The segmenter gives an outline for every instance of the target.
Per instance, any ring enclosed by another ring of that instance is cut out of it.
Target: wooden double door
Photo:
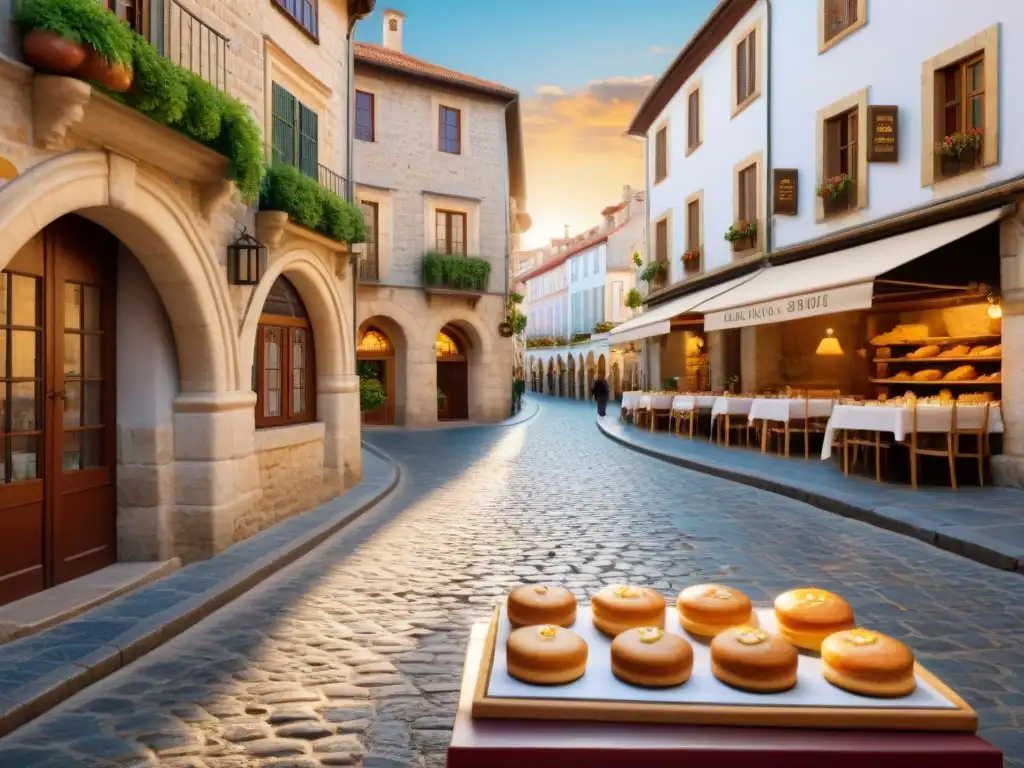
[[[116,561],[116,450],[115,335],[117,240],[105,230],[79,217],[67,216],[48,226],[20,251],[0,275],[0,535],[0,605],[97,570]]]
[[[454,360],[438,360],[437,365],[437,388],[445,395],[443,402],[439,402],[438,416],[439,420],[465,420],[469,419],[468,396],[468,370],[467,363],[463,358]]]

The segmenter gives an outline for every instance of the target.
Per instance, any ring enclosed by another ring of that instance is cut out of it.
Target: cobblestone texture
[[[647,459],[602,437],[593,426],[591,409],[579,404],[546,401],[539,417],[522,426],[410,433],[376,432],[371,439],[406,465],[397,495],[310,554],[178,638],[1,740],[0,768],[72,768],[100,766],[183,768],[370,766],[438,768],[444,764],[469,626],[517,583],[542,581],[566,584],[582,599],[607,582],[629,580],[673,593],[697,580],[723,580],[764,601],[785,588],[811,583],[843,593],[864,624],[907,640],[922,660],[980,711],[982,735],[1006,751],[1009,766],[1024,765],[1024,577],[985,567],[902,536],[844,519],[782,497]]]

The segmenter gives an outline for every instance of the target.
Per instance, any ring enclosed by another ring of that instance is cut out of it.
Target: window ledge
[[[761,96],[760,90],[756,90],[745,99],[734,106],[731,115],[731,119],[734,119]]]
[[[866,18],[863,18],[838,33],[830,39],[823,42],[819,49],[819,55],[823,54],[854,33],[866,25],[867,21]]]
[[[685,154],[686,157],[688,157],[695,152],[702,146],[703,142],[701,141],[696,144],[692,146],[687,147]]]
[[[325,435],[325,425],[322,421],[305,423],[271,428],[257,429],[255,435],[255,448],[257,453],[285,448],[323,440]]]
[[[290,221],[287,213],[280,211],[258,211],[256,215],[257,238],[268,247],[279,248],[285,244],[295,242],[305,245],[313,243],[341,256],[347,257],[354,253],[361,253],[364,244],[351,245],[334,240]]]

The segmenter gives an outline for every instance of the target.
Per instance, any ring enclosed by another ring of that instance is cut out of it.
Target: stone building
[[[379,410],[366,414],[366,423],[417,426],[448,420],[496,421],[509,416],[514,342],[500,332],[505,321],[511,250],[530,222],[527,216],[519,98],[514,90],[417,59],[402,51],[405,16],[395,11],[384,12],[383,45],[355,44],[355,192],[370,233],[361,265],[357,306],[359,334],[358,356],[361,375],[379,379],[388,396]]]
[[[294,211],[245,204],[258,190],[266,146],[273,145],[278,163],[296,165],[331,195],[302,182],[323,205],[358,218],[358,211],[342,203],[348,153],[349,40],[356,19],[373,8],[368,0],[328,2],[155,0],[150,4],[117,3],[117,12],[149,46],[128,44],[138,87],[144,53],[165,73],[167,61],[192,69],[199,81],[164,77],[197,95],[213,125],[190,134],[181,110],[170,116],[173,100],[160,90],[145,108],[140,88],[116,101],[85,81],[84,64],[65,67],[66,77],[28,66],[7,11],[0,12],[0,268],[0,344],[16,364],[4,369],[3,454],[0,483],[0,604],[125,560],[202,559],[270,525],[338,494],[361,478],[351,253],[338,230],[315,231],[293,221]]]

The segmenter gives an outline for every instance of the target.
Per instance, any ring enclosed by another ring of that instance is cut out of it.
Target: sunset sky
[[[642,96],[716,4],[717,0],[524,0],[511,4],[480,0],[379,0],[373,16],[357,25],[357,40],[381,43],[383,9],[394,8],[406,14],[403,45],[406,54],[515,88],[522,93],[528,181],[528,208],[534,223],[523,244],[533,248],[563,234],[566,223],[574,234],[598,223],[601,209],[620,200],[623,184],[643,188],[643,142],[623,136]]]

